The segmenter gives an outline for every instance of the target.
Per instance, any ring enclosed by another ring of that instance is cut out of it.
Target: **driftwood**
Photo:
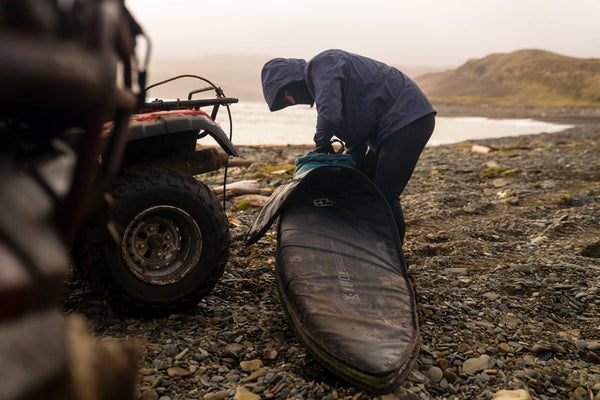
[[[510,144],[496,146],[472,145],[471,150],[473,152],[485,154],[492,152],[498,151],[521,150],[526,150],[531,149],[531,144],[527,142],[522,141],[518,141]]]
[[[261,187],[258,181],[254,180],[244,180],[241,181],[230,183],[226,185],[226,197],[229,198],[242,195],[249,194],[269,196],[272,192],[270,188]],[[223,195],[223,186],[215,186],[210,188],[215,194],[219,195]]]
[[[247,167],[256,162],[256,160],[246,160],[244,159],[230,158],[227,163],[228,167]]]

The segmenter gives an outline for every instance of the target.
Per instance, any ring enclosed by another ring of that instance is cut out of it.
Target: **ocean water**
[[[247,102],[230,105],[233,125],[233,144],[238,145],[253,145],[272,144],[276,145],[295,144],[313,144],[312,138],[315,130],[316,110],[307,106],[301,105],[291,107],[271,113],[265,103],[257,103]],[[541,133],[552,133],[564,130],[572,126],[542,122],[530,119],[491,119],[480,117],[438,117],[436,119],[436,127],[428,145],[432,146],[469,140]],[[217,120],[225,132],[229,135],[229,122],[225,108],[221,108]]]

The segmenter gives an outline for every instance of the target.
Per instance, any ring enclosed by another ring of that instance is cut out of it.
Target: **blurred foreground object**
[[[145,72],[139,70],[134,52],[135,37],[143,33],[125,8],[122,0],[75,0],[71,1],[29,0],[5,0],[0,5],[0,161],[0,359],[3,369],[0,379],[0,396],[4,399],[133,399],[136,366],[134,349],[128,344],[95,344],[77,322],[68,322],[60,312],[65,274],[70,263],[68,250],[75,233],[88,213],[102,198],[102,193],[118,169],[123,151],[127,120],[144,94],[138,88],[144,86]],[[102,169],[98,167],[103,122],[110,119],[115,121]]]

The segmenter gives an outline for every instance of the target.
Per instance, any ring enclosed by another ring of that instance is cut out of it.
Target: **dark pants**
[[[431,136],[435,126],[435,114],[430,114],[417,120],[388,137],[382,144],[377,154],[369,150],[363,162],[358,164],[363,172],[371,178],[386,198],[393,214],[402,243],[405,235],[405,226],[400,199],[400,195],[406,187],[418,161],[420,155]]]

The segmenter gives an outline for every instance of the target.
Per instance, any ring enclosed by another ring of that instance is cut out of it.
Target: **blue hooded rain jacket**
[[[416,84],[399,70],[369,58],[339,50],[326,50],[307,62],[301,59],[289,59],[279,58],[269,61],[263,68],[261,77],[264,97],[271,111],[282,109],[288,105],[283,98],[283,91],[289,89],[298,104],[316,104],[318,117],[314,139],[316,146],[326,145],[334,135],[344,141],[349,153],[360,152],[364,153],[367,144],[376,152],[387,137],[420,118],[435,112],[430,102]]]

